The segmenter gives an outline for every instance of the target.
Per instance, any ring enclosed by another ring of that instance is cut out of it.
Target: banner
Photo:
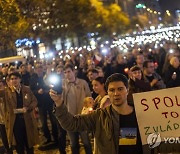
[[[178,88],[172,88],[166,89],[147,92],[133,94],[135,108],[138,124],[143,145],[148,144],[147,140],[148,136],[155,133],[160,134],[162,141],[164,141],[166,137],[167,138],[171,139],[172,138],[176,138],[180,136],[180,87],[176,87]]]

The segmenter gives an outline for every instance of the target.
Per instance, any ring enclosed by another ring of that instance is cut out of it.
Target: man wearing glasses
[[[144,62],[143,65],[143,71],[145,80],[149,82],[151,86],[152,90],[157,90],[166,88],[166,86],[163,81],[160,75],[159,74],[155,72],[154,62],[149,60],[148,60]]]

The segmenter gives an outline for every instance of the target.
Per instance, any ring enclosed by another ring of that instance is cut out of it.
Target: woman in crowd
[[[133,93],[137,93],[141,92],[150,91],[151,89],[151,87],[149,83],[144,80],[143,75],[143,74],[140,67],[136,65],[132,67],[131,68],[129,74],[129,91],[127,99],[129,104],[132,105],[134,104],[133,99],[132,93],[133,95]]]
[[[110,105],[110,100],[108,95],[107,94],[106,90],[105,89],[105,85],[104,87],[105,82],[103,77],[98,77],[92,81],[93,89],[98,95],[95,100],[95,108],[104,108],[109,105]]]
[[[170,60],[170,66],[169,64],[168,68],[164,74],[165,75],[164,78],[167,88],[176,87],[180,86],[180,63],[178,58],[174,56],[174,58],[173,56]]]

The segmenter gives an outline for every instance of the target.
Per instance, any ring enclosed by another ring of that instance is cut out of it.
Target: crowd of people
[[[112,136],[112,124],[118,128],[118,123],[112,123],[108,116],[111,112],[116,116],[116,110],[121,116],[121,120],[120,124],[124,128],[133,126],[138,129],[134,111],[134,103],[132,94],[136,93],[175,87],[180,86],[180,50],[177,43],[172,42],[165,42],[163,47],[158,48],[154,48],[152,44],[141,47],[134,47],[128,52],[121,52],[116,48],[109,50],[105,55],[99,50],[95,50],[90,52],[84,49],[80,51],[71,50],[62,52],[60,51],[62,58],[57,53],[54,58],[48,59],[28,58],[27,62],[19,65],[11,64],[4,64],[0,66],[0,103],[1,107],[0,122],[0,130],[3,143],[7,153],[11,153],[14,147],[18,154],[24,154],[24,150],[29,154],[34,154],[33,146],[38,144],[42,147],[52,143],[58,147],[61,154],[66,154],[66,134],[70,141],[72,154],[78,154],[80,149],[79,138],[80,137],[87,154],[93,154],[93,149],[98,153],[113,153],[129,151],[130,154],[134,149],[139,154],[143,152],[140,146],[140,136],[138,136],[136,147],[130,148],[126,146],[117,147],[116,143],[111,140]],[[44,140],[39,142],[37,122],[41,122]],[[122,95],[125,105],[124,109],[117,108],[120,98],[113,95]],[[50,89],[54,86],[59,85],[59,89],[62,88],[62,94],[58,96],[54,90],[49,93]],[[54,74],[60,78],[59,82],[52,84],[52,80],[56,80],[55,78],[51,79],[51,74]],[[94,138],[94,148],[92,148],[89,136],[90,132]],[[130,119],[133,122],[127,126],[125,121]],[[52,132],[48,125],[48,116],[50,121]],[[116,135],[113,140],[118,140]],[[98,119],[101,123],[96,123]],[[109,106],[113,106],[114,110]]]

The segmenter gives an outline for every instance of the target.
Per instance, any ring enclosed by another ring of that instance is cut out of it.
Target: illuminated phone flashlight
[[[86,49],[89,51],[93,50],[89,47]]]
[[[42,54],[40,54],[40,59],[44,59],[44,55]]]
[[[152,49],[149,49],[149,52],[152,52]]]
[[[106,41],[105,44],[109,44],[109,41]]]
[[[58,74],[51,74],[49,78],[49,82],[51,87],[55,87],[54,86],[59,83],[59,79],[57,75]]]
[[[80,51],[82,50],[82,47],[81,47],[77,50]]]
[[[81,55],[80,53],[80,57],[83,57],[82,53]]]
[[[93,110],[93,108],[91,106],[89,109],[89,112],[92,112]]]
[[[64,55],[66,56],[63,58],[67,59],[65,58],[71,59],[70,55]]]
[[[18,64],[18,61],[15,61],[15,64]]]
[[[126,73],[128,73],[129,72],[129,68],[125,68],[124,71]]]
[[[77,66],[73,67],[76,69],[74,70],[77,70]]]
[[[48,53],[47,55],[46,53],[44,57],[47,59],[48,59],[49,55],[48,57]]]
[[[173,75],[176,75],[176,72],[173,72]]]
[[[0,63],[0,66],[2,66],[2,63]]]
[[[49,57],[53,57],[53,53],[51,51],[49,54]]]
[[[36,58],[36,55],[34,55],[34,58]]]
[[[54,68],[52,68],[51,70],[53,73],[54,69]]]
[[[122,58],[127,59],[127,57],[125,56]]]
[[[109,51],[105,48],[104,47],[101,51],[103,55],[106,55],[108,52]]]
[[[104,46],[105,45],[101,44],[100,47],[103,48]]]
[[[175,50],[171,49],[170,48],[169,53],[174,53],[174,51]]]

